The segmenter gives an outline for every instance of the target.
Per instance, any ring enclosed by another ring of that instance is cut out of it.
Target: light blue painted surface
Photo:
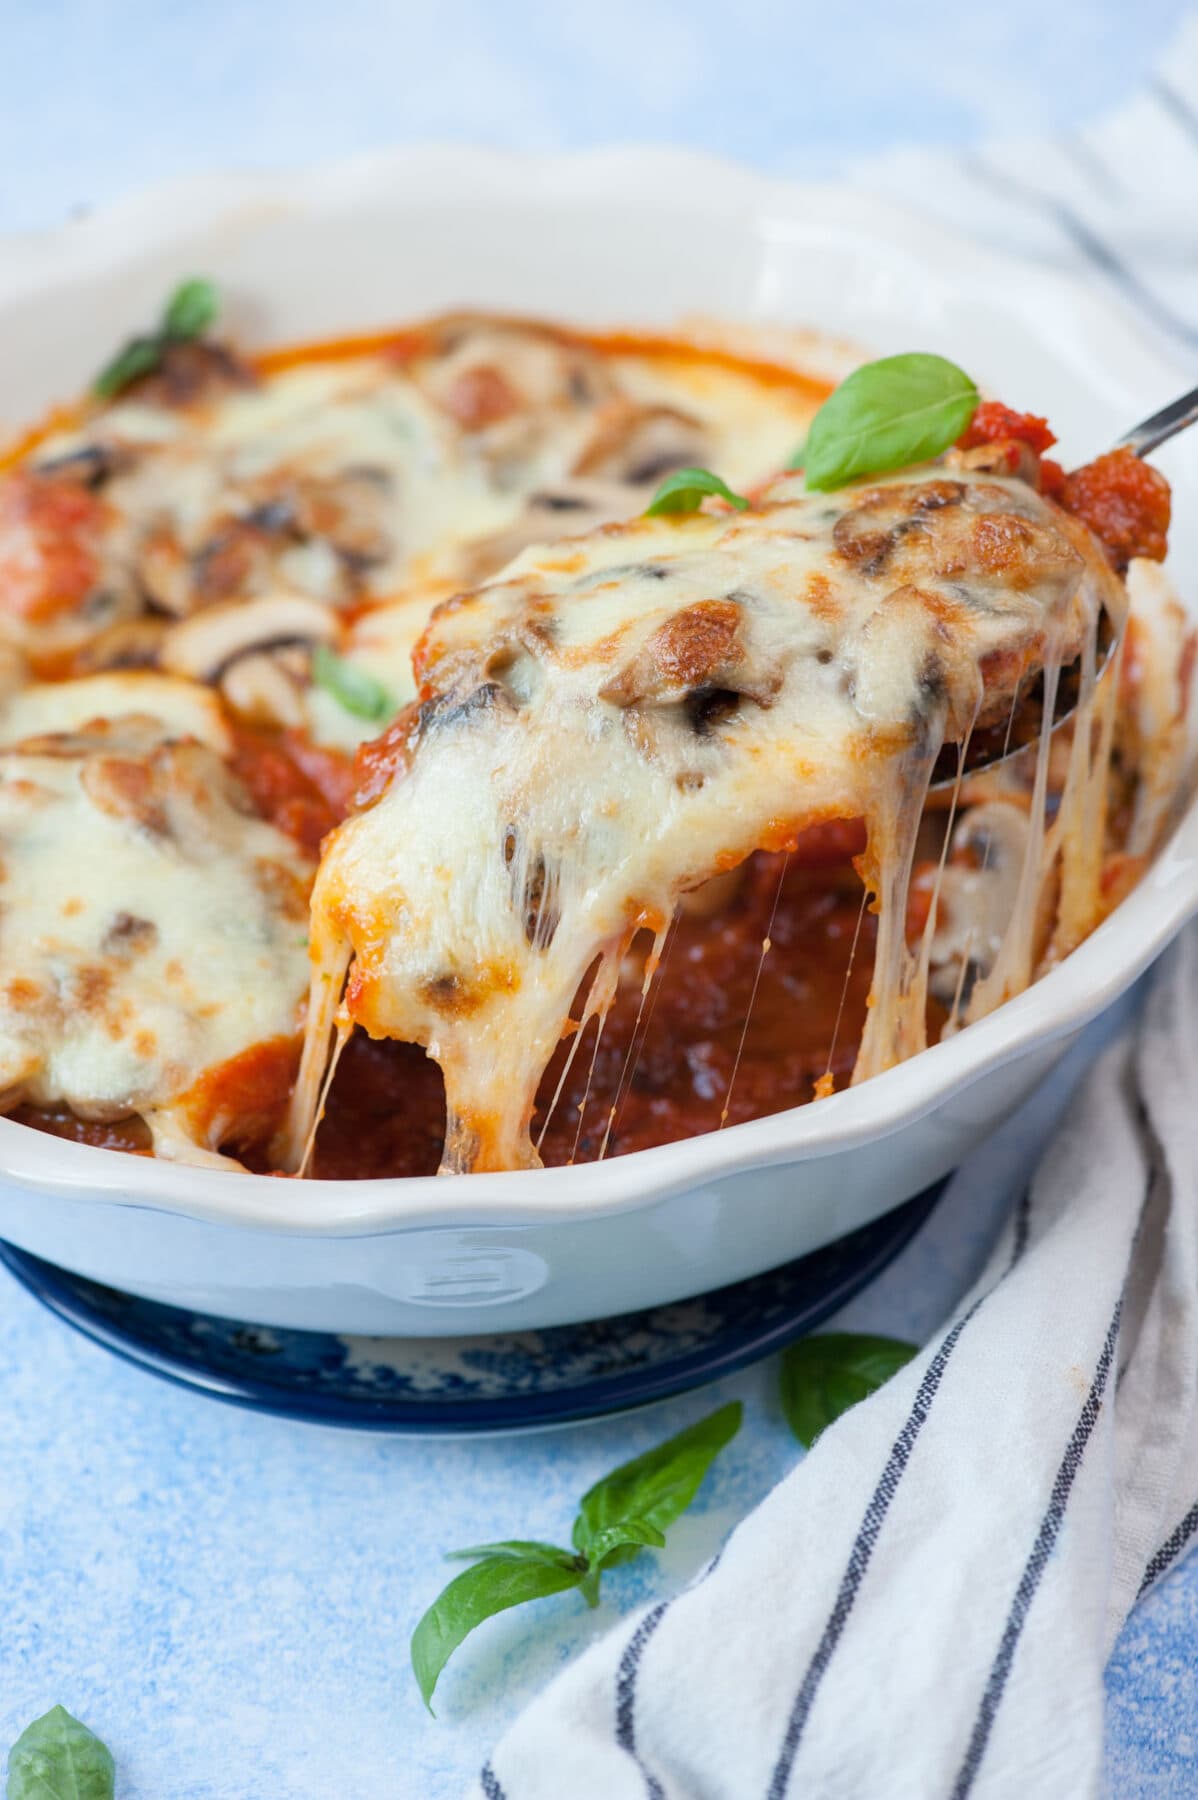
[[[778,1411],[776,1360],[704,1392],[627,1417],[552,1434],[466,1444],[383,1441],[255,1417],[177,1391],[117,1362],[50,1319],[7,1275],[0,1276],[0,1386],[9,1441],[19,1443],[0,1486],[0,1558],[5,1665],[0,1694],[0,1738],[58,1697],[107,1738],[126,1777],[123,1800],[352,1800],[362,1796],[434,1797],[458,1793],[518,1704],[624,1610],[682,1584],[798,1456]],[[439,1553],[455,1545],[515,1534],[567,1541],[576,1499],[599,1474],[735,1394],[745,1399],[748,1424],[660,1555],[615,1572],[598,1614],[570,1595],[487,1627],[444,1676],[435,1724],[423,1711],[407,1668],[407,1632],[448,1575]],[[978,1268],[1003,1206],[1000,1201],[963,1190],[844,1320],[911,1337],[927,1337]]]
[[[535,1439],[419,1445],[360,1438],[243,1415],[155,1382],[75,1337],[0,1274],[0,1743],[56,1700],[85,1717],[113,1746],[124,1800],[433,1800],[457,1794],[513,1710],[622,1610],[677,1586],[794,1460],[774,1399],[775,1365],[645,1414]],[[6,0],[0,79],[0,229],[36,227],[155,179],[219,165],[290,164],[416,138],[457,137],[540,149],[632,138],[687,141],[781,170],[820,170],[899,142],[967,143],[996,128],[1053,132],[1083,121],[1122,96],[1162,48],[1182,9],[1174,0],[1141,0],[1137,8],[1058,0],[1047,32],[1040,0],[1008,0],[1002,8],[861,6],[613,0],[588,8],[457,0],[418,6],[367,0],[247,7],[220,0],[166,7],[157,0]],[[597,1615],[569,1595],[491,1625],[446,1677],[439,1723],[422,1713],[407,1671],[407,1632],[442,1580],[441,1549],[495,1535],[566,1533],[576,1496],[605,1468],[736,1393],[747,1401],[748,1425],[663,1555],[616,1572]],[[1111,1791],[1125,1800],[1198,1792],[1198,1559],[1191,1560],[1131,1619],[1109,1671]],[[964,1199],[940,1217],[850,1317],[875,1329],[927,1333],[977,1266],[993,1224]]]
[[[994,131],[1050,133],[1083,122],[1121,98],[1160,53],[1184,9],[1179,1],[1011,0],[990,8],[942,0],[905,7],[878,0],[847,6],[812,0],[601,0],[556,6],[525,0],[308,0],[251,5],[197,0],[3,0],[0,66],[0,228],[35,227],[154,180],[218,166],[291,165],[395,142],[447,137],[543,151],[622,140],[686,143],[788,172],[823,173],[855,155],[903,142],[963,144]]]

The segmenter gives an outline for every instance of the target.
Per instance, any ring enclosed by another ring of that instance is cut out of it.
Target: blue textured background
[[[773,1366],[648,1413],[536,1439],[418,1445],[352,1437],[238,1413],[154,1382],[76,1338],[0,1274],[0,1747],[49,1704],[60,1700],[104,1734],[119,1760],[122,1800],[432,1800],[458,1793],[514,1708],[621,1610],[682,1580],[790,1463],[795,1452],[777,1414]],[[369,0],[255,6],[151,0],[7,0],[0,72],[0,231],[54,224],[74,210],[177,172],[309,161],[396,141],[445,136],[539,149],[630,139],[684,141],[782,170],[824,172],[901,142],[969,143],[991,133],[1065,131],[1122,97],[1162,50],[1183,9],[1171,0],[1140,0],[1136,8],[1084,0],[1009,0],[1000,8],[866,2],[852,9],[768,0],[608,0],[588,8],[457,0],[416,6]],[[408,1630],[443,1578],[441,1549],[497,1535],[567,1533],[574,1499],[602,1470],[735,1393],[748,1402],[749,1424],[662,1555],[616,1572],[597,1615],[569,1595],[491,1625],[445,1677],[439,1723],[423,1715],[406,1669]],[[1124,1800],[1198,1792],[1198,1559],[1191,1560],[1132,1617],[1110,1666],[1110,1790]],[[881,1330],[927,1332],[975,1267],[991,1224],[959,1204],[929,1229],[851,1317]]]

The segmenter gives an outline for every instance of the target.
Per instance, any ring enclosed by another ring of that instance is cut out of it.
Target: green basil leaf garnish
[[[212,326],[219,312],[219,299],[216,287],[209,279],[191,278],[178,286],[168,302],[162,319],[162,333],[172,340],[187,340],[200,336]]]
[[[573,1551],[538,1540],[509,1539],[450,1552],[451,1558],[473,1563],[445,1588],[419,1621],[411,1640],[411,1663],[428,1710],[438,1678],[449,1657],[475,1627],[496,1613],[531,1600],[577,1588],[589,1606],[597,1605],[601,1571],[631,1559],[644,1548],[664,1545],[666,1528],[689,1506],[713,1459],[740,1429],[742,1404],[735,1401],[603,1477],[583,1497],[573,1529]]]
[[[512,1607],[581,1585],[586,1569],[580,1558],[574,1558],[572,1567],[540,1560],[526,1560],[495,1556],[475,1563],[451,1581],[420,1619],[411,1640],[411,1663],[428,1710],[440,1674],[452,1653],[475,1628],[489,1618]]]
[[[115,1772],[112,1755],[100,1739],[58,1704],[27,1727],[9,1752],[6,1792],[7,1800],[114,1800]]]
[[[610,1541],[614,1548],[616,1528],[662,1533],[688,1508],[714,1458],[738,1432],[744,1411],[738,1400],[705,1417],[662,1444],[614,1470],[595,1485],[583,1496],[572,1536],[575,1548],[588,1556],[604,1554],[601,1546]],[[627,1535],[617,1541],[628,1542]]]
[[[382,685],[365,670],[339,656],[326,645],[317,644],[312,661],[312,677],[315,683],[330,693],[345,711],[369,723],[383,723],[397,711],[397,703]]]
[[[967,427],[979,402],[978,390],[969,376],[947,359],[932,354],[908,353],[865,364],[839,385],[819,409],[811,423],[805,447],[806,488],[826,492],[846,485],[858,478],[926,462],[948,448]]]
[[[675,471],[663,480],[646,510],[645,516],[695,513],[705,497],[714,495],[723,499],[739,510],[747,510],[750,502],[744,497],[733,492],[720,478],[709,471],[698,468],[686,468]]]
[[[797,1440],[809,1450],[822,1432],[846,1411],[878,1390],[919,1352],[915,1345],[883,1336],[834,1332],[809,1336],[789,1346],[783,1353],[781,1372],[781,1400],[786,1419]]]
[[[92,392],[101,399],[111,399],[134,381],[158,368],[169,345],[198,338],[213,324],[219,311],[219,295],[213,283],[201,278],[192,278],[180,284],[169,297],[157,330],[131,338],[93,381]]]
[[[446,1552],[447,1560],[477,1561],[482,1559],[544,1562],[556,1566],[578,1568],[579,1560],[577,1554],[553,1545],[533,1540],[506,1540]]]
[[[93,391],[99,398],[110,399],[143,375],[153,372],[159,366],[163,345],[158,337],[140,337],[129,340],[93,382]]]
[[[588,1543],[586,1555],[589,1565],[597,1570],[610,1565],[614,1559],[627,1561],[627,1555],[645,1547],[660,1548],[666,1543],[665,1533],[646,1518],[635,1518],[600,1529]]]

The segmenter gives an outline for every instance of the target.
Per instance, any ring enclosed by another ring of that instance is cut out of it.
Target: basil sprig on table
[[[576,1588],[591,1607],[597,1604],[601,1571],[636,1555],[643,1547],[664,1545],[666,1529],[688,1508],[713,1460],[739,1430],[743,1408],[734,1401],[600,1479],[582,1498],[572,1532],[572,1550],[539,1541],[514,1539],[479,1545],[450,1553],[452,1559],[469,1559],[473,1565],[451,1581],[418,1622],[411,1641],[411,1664],[428,1710],[438,1679],[449,1657],[473,1629],[490,1617],[519,1604]]]
[[[394,699],[380,683],[365,670],[339,656],[326,645],[317,644],[312,661],[312,677],[314,682],[331,694],[345,711],[368,722],[383,723],[398,710]]]
[[[157,330],[131,338],[93,381],[93,392],[101,399],[111,399],[134,381],[158,368],[167,349],[173,344],[199,338],[214,323],[219,311],[219,297],[214,284],[206,279],[192,278],[179,285],[168,300]]]
[[[884,473],[930,460],[948,448],[966,430],[981,399],[973,380],[949,360],[930,353],[906,353],[867,363],[846,378],[827,399],[812,420],[802,452],[796,452],[791,465],[804,468],[806,488],[825,492],[847,485],[860,477]]]
[[[103,1742],[59,1704],[27,1726],[9,1752],[6,1788],[6,1800],[113,1800],[115,1780],[114,1760]]]
[[[781,1371],[781,1400],[784,1414],[796,1439],[809,1450],[823,1431],[845,1412],[877,1391],[918,1353],[916,1345],[877,1335],[832,1332],[806,1337],[789,1346],[783,1353]]]
[[[698,511],[704,499],[710,496],[720,497],[741,512],[749,508],[749,500],[729,488],[722,479],[711,472],[700,468],[684,468],[674,472],[663,480],[646,510],[645,516],[689,514]]]

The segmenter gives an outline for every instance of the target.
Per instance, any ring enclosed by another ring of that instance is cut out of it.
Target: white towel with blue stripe
[[[1077,1098],[979,1284],[922,1354],[873,1398],[847,1413],[731,1537],[719,1557],[686,1591],[624,1623],[567,1670],[517,1722],[481,1773],[485,1800],[833,1800],[1081,1800],[1102,1790],[1103,1665],[1130,1607],[1198,1534],[1198,939],[1192,929],[1165,956],[1139,1027],[1108,1050]]]
[[[1165,956],[1138,1025],[1106,1052],[1077,1097],[978,1285],[916,1360],[874,1397],[845,1415],[732,1535],[720,1555],[687,1590],[631,1619],[583,1655],[520,1717],[489,1759],[474,1793],[488,1800],[1032,1800],[1080,1800],[1103,1791],[1103,1665],[1132,1605],[1198,1537],[1198,926]],[[1088,266],[1185,358],[1198,359],[1198,30],[1191,23],[1151,91],[1054,158],[1005,149],[952,165],[913,154],[869,171],[873,184],[935,196],[947,218],[985,218],[1023,248]]]

